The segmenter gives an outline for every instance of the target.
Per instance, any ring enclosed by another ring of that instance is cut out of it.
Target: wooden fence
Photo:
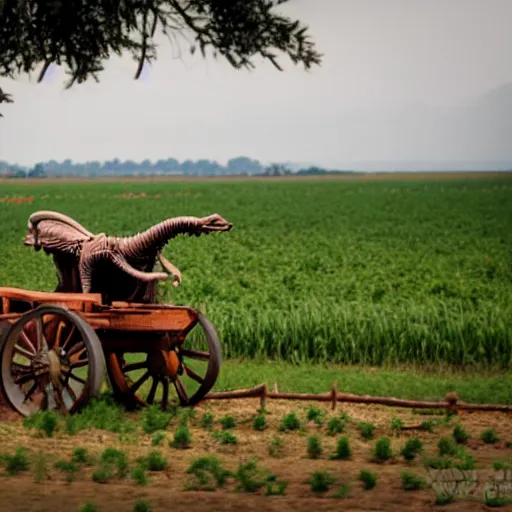
[[[322,394],[283,393],[278,391],[276,384],[273,391],[269,391],[268,387],[264,384],[248,389],[208,393],[203,400],[227,400],[249,398],[260,398],[261,408],[265,408],[267,399],[312,401],[323,402],[331,402],[333,411],[339,402],[366,404],[372,404],[403,408],[428,409],[444,409],[449,412],[456,414],[460,411],[479,411],[512,412],[512,405],[494,404],[474,404],[461,401],[458,397],[457,393],[453,392],[446,394],[443,401],[432,402],[400,399],[389,397],[365,396],[338,392],[337,386],[335,382],[330,391]]]

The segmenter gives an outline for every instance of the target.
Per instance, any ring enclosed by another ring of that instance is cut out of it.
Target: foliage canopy
[[[199,48],[204,58],[210,49],[215,57],[222,56],[235,68],[254,68],[254,57],[262,57],[281,70],[276,56],[279,52],[288,56],[294,64],[301,64],[307,69],[320,64],[322,55],[318,53],[305,25],[276,11],[277,7],[289,0],[17,0],[0,0],[0,77],[15,79],[20,73],[30,73],[43,66],[38,75],[38,82],[42,81],[51,63],[65,67],[70,78],[65,88],[92,78],[99,82],[99,74],[103,69],[103,62],[111,56],[129,52],[137,63],[135,79],[139,77],[145,64],[157,59],[156,37],[164,33],[173,44],[177,44],[177,36],[184,36],[192,54]],[[11,97],[0,90],[0,102],[12,102]]]

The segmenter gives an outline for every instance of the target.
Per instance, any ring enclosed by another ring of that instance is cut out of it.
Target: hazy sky
[[[203,60],[200,54],[191,57],[184,45],[181,53],[164,40],[159,58],[138,82],[132,79],[137,65],[130,57],[109,61],[99,84],[92,81],[64,92],[65,73],[57,69],[41,85],[25,76],[16,82],[0,79],[2,88],[15,96],[15,104],[0,106],[5,117],[0,119],[0,159],[27,165],[51,159],[80,161],[113,159],[208,158],[223,162],[240,154],[266,161],[314,162],[329,167],[338,167],[354,161],[373,160],[512,159],[512,29],[512,0],[290,0],[285,11],[307,23],[324,57],[323,65],[308,72],[292,66],[284,55],[280,60],[287,68],[282,73],[263,61],[254,71],[233,70],[225,61]],[[494,90],[485,100],[480,98]]]

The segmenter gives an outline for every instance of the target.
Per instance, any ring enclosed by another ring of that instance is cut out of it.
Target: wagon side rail
[[[43,304],[61,306],[74,311],[83,312],[91,312],[101,306],[102,299],[100,294],[47,292],[34,291],[11,287],[0,287],[0,319],[16,318],[21,313],[25,312],[29,309],[34,309]]]

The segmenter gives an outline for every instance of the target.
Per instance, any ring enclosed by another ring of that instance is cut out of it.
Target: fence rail
[[[457,393],[453,392],[446,394],[443,401],[422,401],[363,395],[358,395],[338,392],[337,385],[335,382],[330,391],[322,394],[287,393],[279,392],[275,384],[273,391],[269,391],[265,383],[252,388],[219,392],[213,392],[206,395],[203,400],[227,400],[249,398],[260,398],[261,408],[265,408],[267,399],[331,402],[334,411],[338,402],[381,405],[402,408],[429,409],[445,409],[450,412],[455,413],[462,411],[512,412],[512,405],[496,404],[479,404],[467,403],[459,399]]]

